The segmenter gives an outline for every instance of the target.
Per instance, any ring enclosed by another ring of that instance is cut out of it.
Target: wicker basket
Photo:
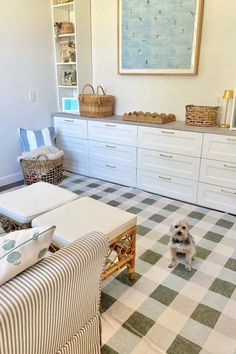
[[[186,111],[185,124],[191,126],[197,126],[212,127],[217,126],[218,114],[219,107],[207,106],[203,106],[187,105],[186,107]]]
[[[84,117],[88,117],[99,118],[109,117],[113,115],[113,109],[114,97],[110,95],[106,95],[102,86],[98,86],[97,89],[97,93],[96,95],[94,89],[90,84],[86,84],[83,89],[82,94],[79,95],[80,115]],[[92,94],[85,94],[84,92],[86,88],[86,87],[90,87],[92,90]],[[103,90],[102,91],[102,95],[99,94],[99,89]]]
[[[25,184],[28,185],[41,181],[47,182],[56,185],[60,183],[63,179],[63,173],[64,169],[63,166],[64,158],[63,156],[57,159],[53,160],[49,160],[47,156],[41,155],[35,160],[30,160],[22,159],[20,162],[22,168],[24,179]],[[38,159],[41,157],[45,157],[45,160]]]

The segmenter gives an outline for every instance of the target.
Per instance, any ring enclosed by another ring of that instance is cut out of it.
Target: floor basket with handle
[[[41,181],[47,182],[56,185],[60,183],[63,179],[63,175],[64,167],[63,169],[64,156],[60,157],[54,160],[50,160],[46,155],[39,155],[36,160],[22,159],[20,162],[22,168],[24,179],[25,184],[28,185]],[[40,159],[42,157],[46,158],[44,160]]]
[[[86,85],[85,85],[82,91],[82,94],[79,95],[80,115],[86,117],[101,118],[105,117],[109,117],[113,115],[113,109],[114,97],[110,95],[106,95],[102,86],[98,86],[97,89],[97,93],[95,93],[95,91],[92,85],[88,84]],[[92,94],[84,94],[86,87],[90,87],[92,91]],[[99,94],[99,90],[101,90],[103,94]]]

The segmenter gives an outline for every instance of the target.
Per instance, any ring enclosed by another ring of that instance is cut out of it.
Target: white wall
[[[1,45],[0,54],[0,186],[20,179],[20,165],[15,161],[21,150],[19,139],[17,132],[17,127],[34,128],[39,128],[47,126],[51,123],[50,113],[57,110],[55,80],[54,73],[53,44],[51,19],[50,0],[42,0],[38,1],[26,0],[12,0],[9,2],[6,1],[1,3],[0,40]],[[36,89],[37,95],[37,101],[33,103],[27,102],[27,93],[29,89]]]
[[[125,112],[136,110],[156,112],[176,113],[178,120],[184,120],[186,104],[214,105],[218,104],[217,97],[222,95],[225,88],[232,88],[236,89],[236,44],[235,40],[236,36],[235,16],[236,12],[236,0],[205,0],[203,27],[199,72],[198,76],[185,77],[177,76],[119,76],[117,73],[117,0],[92,0],[92,27],[93,49],[93,79],[95,84],[102,84],[106,88],[107,92],[116,96],[116,114],[122,114]]]

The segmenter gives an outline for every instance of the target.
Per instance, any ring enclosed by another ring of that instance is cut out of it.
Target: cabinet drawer
[[[160,174],[167,174],[173,176],[180,177],[193,180],[198,180],[199,174],[200,158],[180,155],[171,153],[160,152],[152,150],[144,149],[138,149],[138,168],[149,171],[156,172]]]
[[[69,158],[73,158],[77,159],[82,157],[83,158],[88,158],[88,141],[84,139],[76,139],[76,142],[70,142],[66,140],[65,141],[62,137],[58,136],[57,141],[57,146],[65,152],[65,157],[68,156],[72,156]]]
[[[88,129],[89,139],[93,140],[98,141],[117,144],[132,146],[137,146],[137,126],[135,126],[124,124],[118,124],[112,123],[100,122],[88,121]]]
[[[163,175],[149,171],[146,171],[139,169],[137,171],[137,187],[144,190],[157,194],[172,198],[181,200],[193,203],[196,203],[197,191],[198,183],[194,181],[186,180],[178,177],[174,177],[162,174]]]
[[[134,147],[122,145],[92,141],[89,141],[89,158],[94,160],[98,160],[108,162],[114,162],[120,164],[128,165],[132,167],[136,167],[136,148]]]
[[[82,158],[81,158],[78,160],[73,159],[65,158],[64,162],[64,166],[65,170],[76,173],[84,175],[89,176],[89,163],[88,159]]]
[[[90,176],[96,178],[113,182],[123,185],[131,186],[135,187],[136,185],[136,168],[123,165],[115,163],[109,163],[96,160],[90,160],[89,165],[90,163]]]
[[[201,163],[200,176],[200,181],[203,182],[212,184],[226,187],[235,188],[236,190],[236,164],[235,164],[228,162],[223,162],[214,160],[202,159]]]
[[[200,157],[201,153],[202,141],[202,133],[198,133],[182,131],[178,130],[162,129],[149,127],[138,127],[138,146],[142,148],[151,149],[165,152],[181,154],[185,155],[192,156]]]
[[[211,159],[226,161],[232,162],[236,163],[236,136],[219,135],[215,134],[204,134],[203,150],[202,155],[203,157]]]
[[[78,138],[87,139],[88,135],[87,130],[87,120],[69,118],[55,117],[54,118],[54,125],[56,133],[56,135],[62,136],[69,141],[73,141],[74,140],[69,138]]]
[[[203,206],[205,206],[209,208],[215,209],[226,212],[236,214],[236,189],[231,189],[223,187],[211,185],[203,183],[199,183],[198,196],[197,203]]]

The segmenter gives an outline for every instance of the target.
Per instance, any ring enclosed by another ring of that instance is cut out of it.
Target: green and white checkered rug
[[[63,181],[62,186],[83,196],[89,196],[121,209],[137,214],[138,220],[137,253],[136,268],[137,275],[135,282],[129,281],[125,270],[103,284],[101,310],[102,314],[103,354],[152,354],[156,353],[183,354],[207,353],[222,354],[236,354],[236,217],[230,215],[162,197],[136,189],[122,186],[73,174],[67,173],[67,178]],[[183,257],[174,269],[169,269],[168,264],[170,259],[168,243],[170,234],[169,229],[174,219],[187,219],[191,227],[191,232],[197,245],[197,254],[191,273],[185,271]]]

